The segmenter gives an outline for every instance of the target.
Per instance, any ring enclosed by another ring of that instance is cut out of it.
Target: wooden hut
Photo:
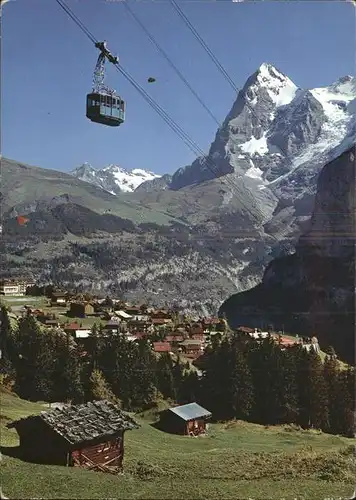
[[[25,418],[7,424],[7,428],[15,428],[20,438],[20,448],[24,459],[30,461],[38,463],[84,467],[88,469],[106,472],[115,472],[122,469],[124,450],[124,431],[140,427],[134,420],[109,401],[104,400],[77,405],[64,405],[60,408],[42,412],[38,415]]]
[[[161,429],[172,433],[186,435],[193,435],[195,436],[206,432],[206,421],[211,418],[212,414],[207,410],[194,402],[187,404],[170,408],[161,412],[159,426]]]

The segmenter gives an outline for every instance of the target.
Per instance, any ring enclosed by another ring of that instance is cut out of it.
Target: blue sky
[[[85,96],[91,89],[92,75],[98,51],[54,0],[14,0],[3,7],[2,76],[2,155],[32,165],[68,171],[86,161],[99,168],[114,162],[127,169],[143,168],[164,174],[192,162],[194,155],[130,84],[113,68],[108,68],[106,83],[117,90],[127,102],[126,123],[117,129],[91,123],[85,116]],[[355,74],[355,13],[352,4],[332,1],[272,2],[187,1],[177,0],[182,9],[237,85],[241,88],[249,75],[264,62],[272,63],[291,78],[296,85],[305,88],[327,85],[347,74]],[[199,145],[205,151],[216,136],[216,124],[148,40],[145,34],[119,2],[99,0],[68,0],[67,4],[99,40],[106,39],[110,50],[118,55],[122,65]],[[195,39],[168,1],[142,2],[132,0],[130,5],[213,113],[222,121],[236,98],[233,90]],[[149,76],[156,77],[156,84],[146,84]]]

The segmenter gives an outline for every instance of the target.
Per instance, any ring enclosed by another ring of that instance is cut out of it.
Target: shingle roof
[[[191,403],[179,406],[171,408],[168,410],[174,413],[181,418],[186,421],[202,417],[211,417],[212,413],[207,410],[196,403]]]
[[[56,432],[72,444],[79,443],[92,440],[101,436],[106,436],[115,434],[121,430],[129,430],[141,427],[138,423],[128,415],[123,412],[114,404],[105,400],[101,400],[78,405],[65,405],[61,408],[41,412],[39,416],[31,416],[26,419],[25,418],[7,425],[16,428],[16,423],[29,419],[40,418]]]
[[[166,342],[153,342],[153,347],[155,352],[169,352],[171,351],[171,347],[170,343]]]

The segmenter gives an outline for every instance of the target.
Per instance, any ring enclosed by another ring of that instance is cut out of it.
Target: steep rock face
[[[135,192],[141,192],[160,191],[168,189],[172,180],[172,176],[169,174],[165,174],[161,177],[157,177],[153,179],[147,180],[140,184],[135,190]]]
[[[281,328],[298,333],[315,333],[319,338],[322,346],[333,345],[345,360],[354,362],[355,353],[354,348],[355,278],[355,227],[356,207],[355,203],[356,147],[354,146],[324,167],[319,177],[314,209],[307,231],[300,238],[294,254],[273,260],[267,267],[261,284],[251,290],[232,296],[222,304],[219,314],[226,313],[229,321],[234,327],[248,323],[254,326],[273,324],[275,328]]]
[[[303,148],[305,144],[314,144],[320,136],[322,125],[325,120],[325,115],[321,103],[308,91],[300,92],[289,106],[285,106],[278,110],[276,117],[270,128],[270,134],[268,138],[268,143],[276,147],[283,153],[286,158],[296,155]],[[266,178],[272,181],[275,177],[270,175]]]

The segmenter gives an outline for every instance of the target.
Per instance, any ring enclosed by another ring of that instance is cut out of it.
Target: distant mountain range
[[[228,295],[253,287],[261,279],[266,265],[277,255],[292,253],[299,236],[306,228],[313,209],[318,176],[323,166],[356,143],[356,79],[346,75],[330,86],[307,90],[300,89],[285,75],[271,65],[263,64],[249,77],[216,135],[207,154],[172,174],[161,175],[139,169],[128,171],[115,164],[96,170],[87,163],[67,174],[6,161],[3,167],[2,204],[5,215],[3,250],[7,255],[5,268],[8,272],[29,270],[41,279],[74,283],[79,287],[117,291],[136,300],[151,300],[158,304],[167,301],[197,302],[214,311]],[[20,233],[12,218],[18,214],[31,216],[29,226]]]
[[[84,164],[70,172],[71,175],[81,180],[92,184],[116,195],[122,192],[134,192],[142,183],[156,179],[160,179],[162,176],[140,169],[135,169],[128,171],[117,165],[110,165],[98,170],[93,168],[89,163],[85,162]]]

